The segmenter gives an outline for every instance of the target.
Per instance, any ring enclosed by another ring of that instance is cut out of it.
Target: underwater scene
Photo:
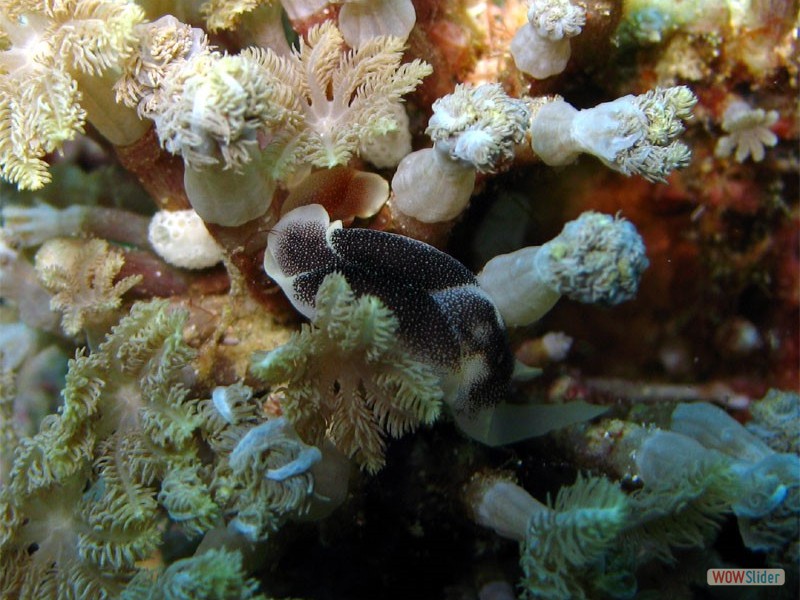
[[[792,0],[0,0],[0,599],[236,600],[794,599],[800,596],[800,130],[798,99],[800,7]]]

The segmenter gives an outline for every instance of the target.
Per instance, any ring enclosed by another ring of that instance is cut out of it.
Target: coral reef
[[[0,599],[367,598],[717,598],[705,575],[709,568],[784,569],[784,586],[747,588],[747,598],[793,598],[799,584],[800,492],[800,223],[797,0],[254,0],[183,2],[140,0],[0,0]]]

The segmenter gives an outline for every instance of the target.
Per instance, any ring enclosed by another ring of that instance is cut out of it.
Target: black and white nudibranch
[[[292,210],[277,223],[269,235],[264,260],[265,271],[279,285],[298,311],[311,320],[315,317],[315,296],[324,278],[334,272],[341,273],[357,296],[374,295],[393,311],[399,322],[398,334],[401,342],[414,356],[436,367],[442,373],[448,402],[457,414],[469,415],[494,405],[508,396],[514,362],[502,318],[488,295],[479,288],[476,278],[466,267],[450,256],[422,242],[400,235],[366,229],[343,228],[340,221],[332,222],[322,205],[314,204]]]

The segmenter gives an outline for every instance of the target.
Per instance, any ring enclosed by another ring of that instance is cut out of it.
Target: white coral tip
[[[532,0],[528,13],[528,20],[538,34],[553,41],[576,36],[580,33],[586,21],[586,11],[582,6],[572,4],[569,0]]]
[[[200,269],[212,266],[220,262],[223,257],[223,251],[209,233],[203,221],[193,209],[177,211],[159,211],[152,217],[148,230],[148,238],[155,252],[168,263],[178,267],[190,269]]]
[[[721,126],[728,135],[722,137],[718,140],[715,152],[716,157],[725,158],[733,154],[737,162],[744,162],[749,156],[756,162],[760,162],[765,157],[765,147],[772,147],[777,144],[778,138],[769,128],[778,121],[779,115],[778,111],[766,111],[762,109],[755,109],[742,100],[734,99],[727,107],[723,114]]]

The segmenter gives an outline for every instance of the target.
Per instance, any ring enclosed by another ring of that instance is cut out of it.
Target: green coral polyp
[[[198,463],[196,442],[187,432],[197,425],[179,382],[179,372],[193,353],[181,339],[186,313],[171,309],[166,301],[137,304],[92,355],[80,354],[70,362],[61,414],[49,417],[38,434],[22,440],[3,497],[26,522],[15,526],[0,553],[3,570],[22,573],[16,592],[26,598],[45,585],[56,595],[74,580],[85,582],[86,589],[94,590],[93,597],[111,595],[133,574],[135,562],[149,557],[159,545],[161,512],[156,496],[158,481],[175,468]],[[41,562],[34,551],[30,558],[14,551],[37,543],[43,553],[47,546],[37,532],[49,531],[39,525],[48,522],[50,514],[60,514],[63,525],[74,528],[74,535],[59,535],[57,552],[52,553],[45,572],[35,566]],[[191,512],[194,522],[207,512],[208,497],[186,504],[193,497],[184,493],[175,518]],[[159,497],[169,509],[172,489],[171,476]],[[131,400],[123,408],[117,404],[121,392]],[[41,502],[43,497],[53,498],[45,509]]]
[[[524,598],[542,598],[559,599],[587,597],[582,586],[586,570],[596,565],[609,550],[626,525],[631,506],[627,496],[617,485],[604,478],[587,478],[580,476],[573,485],[560,490],[551,508],[537,512],[531,517],[525,541],[522,546],[520,564],[524,574],[521,583]]]
[[[376,472],[384,465],[385,436],[398,437],[422,424],[431,424],[439,414],[443,393],[440,380],[433,368],[412,358],[397,342],[398,319],[376,298],[368,295],[357,298],[342,275],[335,273],[327,276],[320,286],[316,299],[316,316],[312,325],[306,324],[286,345],[270,352],[254,355],[251,367],[252,373],[271,385],[280,396],[284,413],[295,426],[301,437],[311,444],[320,445],[326,434],[341,451],[353,458],[367,471]]]
[[[237,443],[267,426],[275,430],[276,421],[266,421],[247,387],[233,385],[224,416],[214,408],[214,401],[190,401],[180,382],[182,370],[195,354],[182,339],[187,314],[163,301],[136,304],[93,354],[80,354],[70,363],[62,412],[47,418],[36,436],[22,439],[11,470],[9,485],[0,496],[6,516],[0,548],[0,570],[10,573],[6,588],[23,597],[66,598],[68,588],[92,598],[116,597],[137,570],[137,563],[152,556],[161,543],[164,516],[182,528],[188,537],[198,537],[228,520],[254,540],[266,538],[293,513],[300,513],[313,488],[313,481],[306,471],[320,452],[287,433],[248,453],[236,452]],[[201,460],[199,438],[206,440],[211,450],[219,453],[213,473],[208,471]],[[33,544],[39,548],[29,556],[25,550]],[[144,583],[136,578],[131,590]]]
[[[64,142],[72,139],[84,129],[84,120],[88,118],[112,143],[127,144],[136,141],[146,128],[132,110],[116,105],[110,92],[101,76],[120,64],[133,50],[133,28],[144,19],[144,11],[135,2],[104,0],[79,0],[72,2],[16,2],[4,0],[0,4],[0,37],[9,42],[0,49],[0,176],[24,189],[39,189],[51,180],[45,155],[60,149]]]
[[[224,549],[213,549],[202,554],[177,561],[165,569],[153,574],[144,570],[136,577],[120,596],[120,600],[139,600],[143,598],[158,600],[267,600],[264,596],[257,593],[258,582],[247,577],[240,552]]]

